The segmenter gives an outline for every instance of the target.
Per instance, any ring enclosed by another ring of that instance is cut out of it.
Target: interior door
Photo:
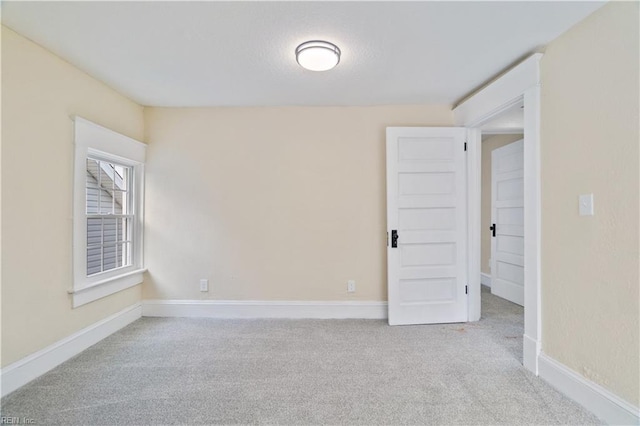
[[[491,290],[493,294],[518,304],[524,306],[524,191],[523,170],[524,166],[523,145],[523,139],[492,151],[492,224],[490,229],[492,233],[491,248]]]
[[[388,240],[387,254],[388,264],[388,316],[390,325],[463,322],[468,320],[467,301],[467,260],[466,161],[465,148],[466,128],[438,128],[388,127],[387,132],[387,206]]]

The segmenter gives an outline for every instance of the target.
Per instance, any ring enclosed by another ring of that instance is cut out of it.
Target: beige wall
[[[451,126],[452,114],[447,106],[393,106],[389,107],[307,107],[261,108],[145,109],[148,148],[147,155],[145,254],[149,272],[143,290],[144,298],[189,299],[330,300],[386,300],[386,241],[385,126]],[[210,293],[200,293],[197,286],[200,278],[210,279]],[[357,291],[353,294],[346,293],[346,281],[356,279]]]
[[[124,134],[139,139],[143,137],[143,109],[139,106],[35,44],[3,26],[2,29],[2,304],[2,366],[7,365],[139,301],[140,285],[76,309],[71,309],[71,298],[66,292],[72,285],[72,221],[73,125],[69,115],[77,114]]]
[[[605,6],[550,44],[541,62],[542,82],[541,152],[542,172],[542,294],[543,352],[635,405],[639,405],[640,362],[639,343],[639,138],[639,4],[614,2]],[[578,216],[578,195],[594,193],[595,217]]]
[[[523,138],[523,134],[503,134],[501,135],[490,135],[482,138],[481,149],[482,162],[481,169],[482,173],[481,194],[481,271],[489,275],[491,274],[489,262],[491,255],[491,232],[489,228],[491,225],[491,181],[492,177],[491,162],[491,152],[496,149]]]
[[[3,27],[2,32],[2,288],[2,367],[140,300],[139,286],[73,310],[67,290],[71,285],[71,191],[73,151],[71,114],[77,114],[140,140],[146,122],[148,142],[146,257],[151,273],[145,278],[144,293],[146,298],[229,299],[386,300],[384,126],[452,125],[449,107],[401,106],[397,107],[146,109],[144,123],[142,108],[26,39]],[[547,354],[632,403],[639,405],[639,250],[638,13],[638,3],[611,3],[550,44],[542,61],[542,186],[543,350]],[[596,216],[578,217],[577,196],[589,192],[595,193]],[[198,292],[198,278],[210,278],[210,293]],[[346,279],[357,280],[357,293],[346,294]]]

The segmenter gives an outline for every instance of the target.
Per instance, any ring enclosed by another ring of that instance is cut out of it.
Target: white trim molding
[[[608,424],[615,425],[640,425],[640,409],[621,399],[599,385],[585,378],[574,371],[543,353],[539,354],[539,375],[554,387],[590,411]]]
[[[540,152],[540,111],[541,105],[539,75],[538,76],[538,83],[532,86],[524,92],[525,118],[524,147],[524,252],[524,325],[525,335],[530,337],[536,346],[528,348],[534,352],[523,355],[523,359],[534,361],[530,363],[525,362],[524,367],[538,375],[538,356],[541,351],[542,335],[541,260],[541,187]],[[527,350],[527,346],[523,346],[523,350]]]
[[[482,131],[482,135],[493,135],[514,134],[523,134],[525,129],[521,128],[511,128],[509,129],[495,129],[487,130],[483,129]]]
[[[515,105],[524,102],[524,190],[525,204],[524,223],[525,245],[524,251],[525,263],[525,308],[525,337],[523,345],[523,361],[525,368],[538,375],[538,356],[541,346],[541,306],[540,223],[541,212],[540,197],[540,61],[543,55],[536,52],[453,109],[454,125],[477,129]],[[479,277],[470,281],[469,302],[472,307],[480,303],[474,299],[480,296],[480,291],[474,287],[480,285],[480,261],[474,258],[481,256],[479,246],[469,252],[469,277]],[[481,167],[481,161],[479,157],[468,159],[476,165],[469,165],[470,173],[476,174]],[[473,240],[479,241],[481,231],[480,226],[469,231],[474,234]],[[479,224],[479,217],[469,218],[469,224]],[[479,199],[479,194],[469,194],[470,200]],[[468,213],[476,216],[480,214],[478,209]],[[477,191],[477,187],[471,186],[469,192]],[[470,144],[480,142],[469,140]]]
[[[387,319],[387,302],[371,301],[266,301],[244,300],[142,300],[142,315],[146,317],[199,317],[232,319],[253,318],[329,319]]]
[[[480,278],[481,284],[486,286],[490,288],[492,279],[491,280],[491,275],[485,273],[481,273],[480,276],[481,276]]]
[[[529,336],[525,333],[523,336],[523,365],[527,368],[532,372],[537,375],[539,374],[537,369],[538,363],[538,359],[540,351],[540,343],[536,339]],[[535,366],[535,372],[531,367]],[[526,305],[526,299],[525,302]]]
[[[472,322],[481,320],[481,283],[479,273],[481,266],[480,248],[481,244],[481,175],[481,131],[477,128],[468,128],[467,133],[467,154],[466,158],[467,164],[467,253],[468,301],[468,321]]]
[[[479,127],[519,102],[523,93],[531,87],[539,84],[540,80],[539,65],[543,53],[535,53],[525,59],[494,81],[454,108],[454,125],[469,127]]]
[[[95,283],[83,288],[70,289],[68,293],[73,295],[73,304],[74,308],[101,298],[140,284],[143,282],[143,274],[147,269],[138,269],[101,282]]]
[[[74,157],[73,212],[73,287],[69,292],[72,296],[72,307],[77,307],[133,286],[142,283],[144,268],[143,264],[144,196],[144,164],[146,152],[146,144],[113,131],[78,116],[73,116],[75,153]],[[126,238],[131,240],[131,263],[119,268],[111,269],[88,276],[87,265],[87,160],[89,156],[102,160],[113,161],[132,168],[129,191],[129,214],[132,219],[130,237]]]
[[[141,303],[136,303],[59,341],[47,347],[3,368],[0,373],[1,393],[3,397],[54,368],[124,327],[142,317],[142,308]]]

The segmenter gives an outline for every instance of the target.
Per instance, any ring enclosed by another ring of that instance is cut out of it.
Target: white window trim
[[[142,283],[145,270],[143,262],[144,202],[144,166],[146,151],[146,144],[105,128],[75,115],[75,148],[73,210],[73,288],[68,292],[72,295],[74,308]],[[134,229],[132,265],[87,276],[86,174],[86,158],[91,155],[132,167],[133,171]]]

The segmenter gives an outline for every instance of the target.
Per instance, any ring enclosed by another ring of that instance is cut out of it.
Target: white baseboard
[[[369,301],[274,301],[214,300],[143,300],[142,305],[142,315],[153,317],[201,317],[234,319],[247,318],[296,318],[319,319],[387,319],[387,302]]]
[[[47,372],[105,338],[141,317],[142,313],[141,303],[137,303],[79,331],[47,347],[3,368],[0,374],[1,392],[3,397]]]
[[[485,273],[481,273],[481,284],[487,286],[487,287],[491,287],[491,275]]]
[[[640,410],[597,384],[587,379],[541,352],[539,359],[539,375],[548,382],[567,396],[586,408],[608,424],[613,425],[638,425],[640,421]]]

